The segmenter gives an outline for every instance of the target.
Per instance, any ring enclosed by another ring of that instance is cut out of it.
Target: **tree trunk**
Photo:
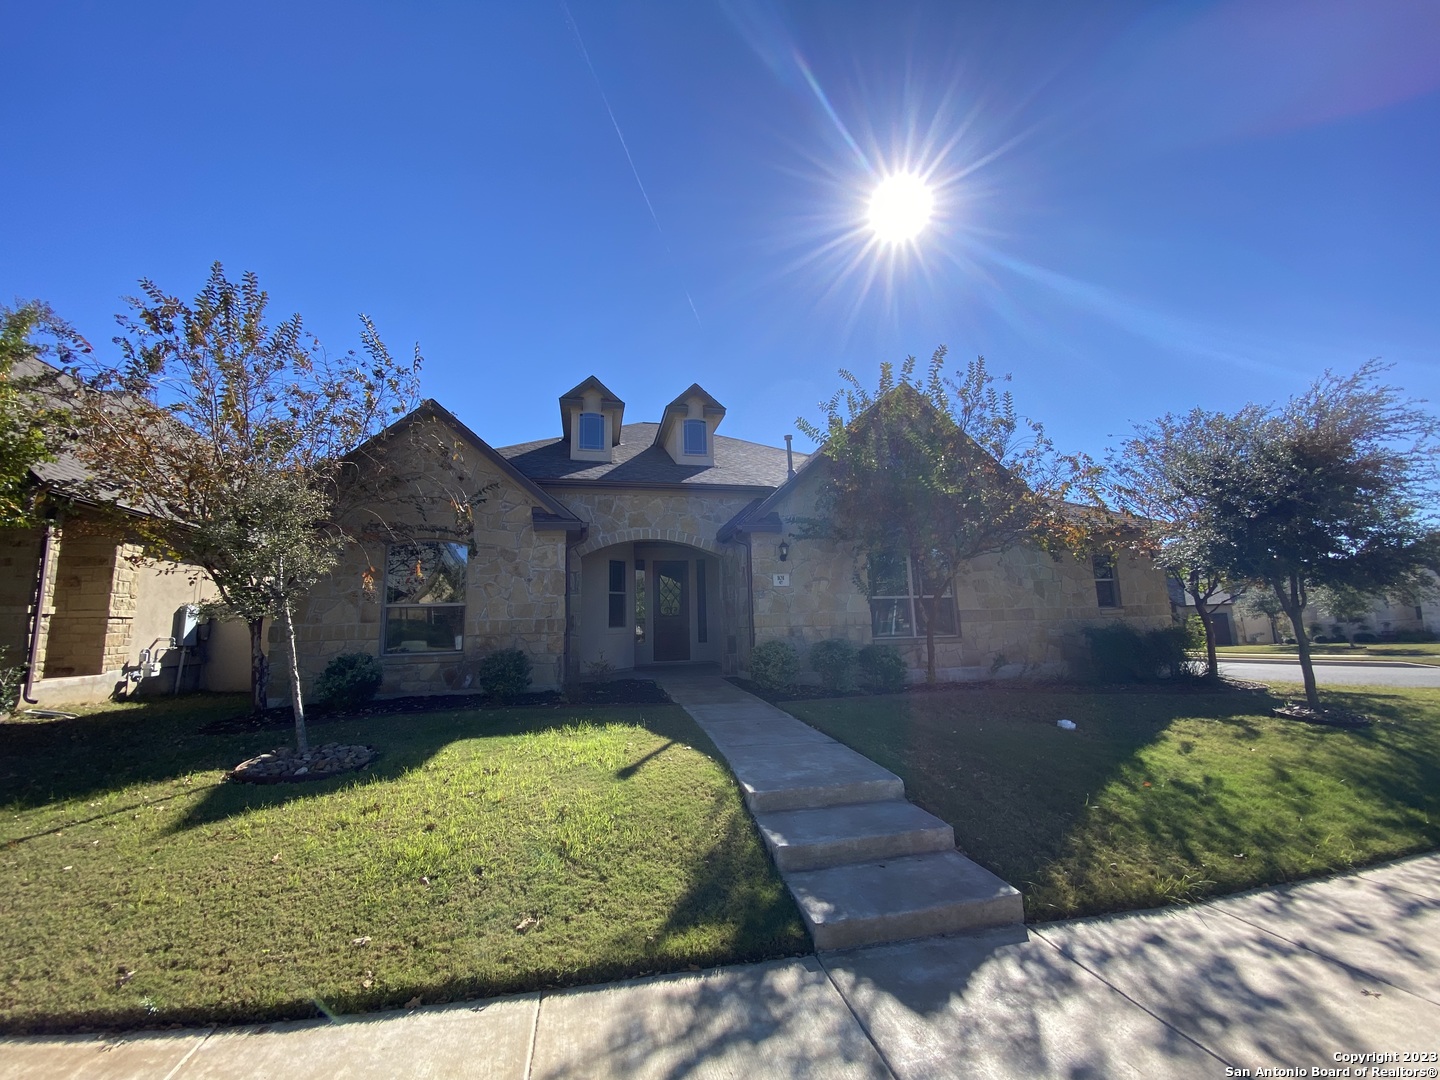
[[[282,627],[286,645],[286,656],[291,688],[297,750],[301,754],[309,751],[298,663],[298,652],[289,599],[285,599],[282,609]]]
[[[1307,703],[1311,708],[1320,709],[1320,703],[1310,653],[1310,645],[1303,622],[1304,603],[1302,587],[1297,575],[1291,574],[1287,583],[1272,580],[1271,584],[1294,630]]]
[[[264,617],[247,621],[250,634],[251,650],[252,710],[256,713],[264,712],[268,707],[268,687],[269,667],[264,648]]]
[[[1207,605],[1206,597],[1202,596],[1199,587],[1199,574],[1191,572],[1187,590],[1195,601],[1197,614],[1202,624],[1205,638],[1207,658],[1206,677],[1211,679],[1218,678],[1218,662],[1216,650],[1213,616]]]

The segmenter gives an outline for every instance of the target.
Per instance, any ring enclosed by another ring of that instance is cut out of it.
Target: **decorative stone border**
[[[1355,729],[1370,726],[1372,722],[1371,717],[1337,708],[1327,707],[1316,710],[1300,703],[1289,703],[1271,710],[1271,716],[1339,728]]]
[[[365,767],[379,756],[378,751],[372,746],[329,743],[300,754],[287,746],[243,761],[226,775],[231,782],[264,784],[318,780]]]

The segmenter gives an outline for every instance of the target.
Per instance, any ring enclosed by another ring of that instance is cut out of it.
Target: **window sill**
[[[381,661],[422,661],[427,659],[460,657],[464,655],[464,650],[455,650],[433,650],[421,652],[394,652],[382,653],[380,657]]]
[[[879,636],[872,634],[872,643],[880,644],[889,643],[907,643],[924,642],[928,639],[924,635],[912,636]],[[958,633],[952,634],[943,634],[937,633],[934,638],[935,642],[957,641],[962,640],[963,635]]]

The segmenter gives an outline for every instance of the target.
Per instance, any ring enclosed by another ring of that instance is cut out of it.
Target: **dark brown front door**
[[[690,659],[690,625],[688,605],[688,561],[656,561],[656,593],[653,623],[655,636],[654,661],[685,661]]]

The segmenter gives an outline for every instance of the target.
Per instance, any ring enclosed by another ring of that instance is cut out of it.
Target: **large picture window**
[[[873,638],[917,637],[926,635],[928,612],[927,598],[935,597],[935,634],[953,636],[958,634],[958,618],[954,598],[948,582],[922,582],[907,556],[891,555],[872,558],[869,564],[869,588]]]
[[[388,654],[462,651],[464,646],[464,620],[468,550],[465,544],[439,541],[420,541],[391,545],[387,550],[385,572],[384,651]]]

